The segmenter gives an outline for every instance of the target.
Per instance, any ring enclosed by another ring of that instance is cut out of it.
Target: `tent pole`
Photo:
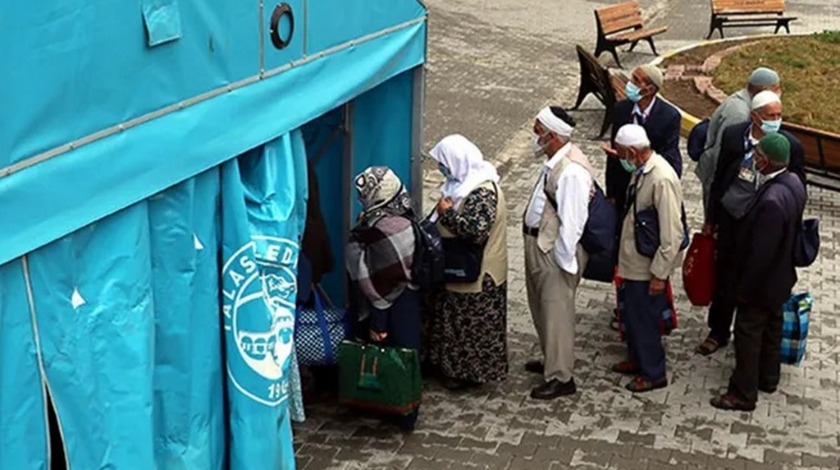
[[[425,105],[425,68],[423,64],[414,69],[412,108],[412,132],[411,155],[411,169],[410,173],[412,200],[417,211],[423,212],[423,181],[422,148],[424,144],[423,121],[423,117]]]
[[[354,134],[353,129],[353,107],[354,101],[351,100],[343,106],[343,119],[342,126],[344,133],[343,145],[344,144],[342,164],[342,192],[343,196],[342,200],[343,224],[342,234],[344,242],[349,239],[350,230],[354,222],[353,215],[353,202],[355,199],[352,194],[353,189],[352,180],[355,175],[353,173],[355,164],[353,138]],[[349,301],[349,287],[347,281],[347,276],[342,276],[342,288],[345,298],[345,306]]]

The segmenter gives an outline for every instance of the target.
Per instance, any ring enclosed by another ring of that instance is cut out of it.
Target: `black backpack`
[[[412,225],[415,237],[414,257],[411,272],[413,283],[419,285],[422,290],[431,291],[436,289],[443,285],[445,264],[443,247],[440,233],[434,224],[427,217],[418,221],[414,216],[410,214],[409,219]]]
[[[693,127],[690,131],[687,141],[687,151],[690,157],[693,161],[697,162],[702,154],[706,149],[706,142],[708,129],[710,121],[710,118],[705,118]]]

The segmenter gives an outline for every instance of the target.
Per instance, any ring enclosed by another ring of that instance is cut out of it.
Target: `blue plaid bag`
[[[810,293],[795,294],[783,305],[783,321],[781,347],[781,363],[786,364],[799,366],[805,356],[807,339],[809,326],[809,319],[814,300]]]
[[[347,337],[349,330],[349,317],[346,309],[338,308],[331,303],[319,286],[313,290],[315,309],[299,307],[296,318],[295,327],[295,339],[297,359],[300,365],[307,366],[333,365],[337,364],[337,355],[339,344]],[[329,304],[325,306],[325,300]]]

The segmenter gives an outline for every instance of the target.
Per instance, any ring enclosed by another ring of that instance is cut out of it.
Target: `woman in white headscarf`
[[[444,240],[447,274],[447,286],[435,299],[435,307],[427,323],[427,344],[430,361],[439,371],[447,388],[457,390],[505,379],[508,370],[506,332],[507,274],[506,211],[504,196],[499,185],[499,177],[493,164],[485,161],[480,150],[462,135],[450,135],[439,142],[429,153],[437,161],[446,181],[441,188],[442,197],[433,216]]]

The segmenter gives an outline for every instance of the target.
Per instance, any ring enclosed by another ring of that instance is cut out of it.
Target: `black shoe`
[[[543,362],[538,360],[530,360],[525,365],[525,371],[536,374],[543,375],[545,370]]]
[[[481,384],[476,383],[471,381],[463,380],[452,378],[445,378],[442,383],[443,387],[450,391],[462,391],[470,389],[478,388]]]
[[[777,390],[777,386],[775,385],[759,385],[758,388],[759,391],[769,394],[774,394]]]
[[[574,395],[576,392],[576,386],[573,378],[564,383],[556,379],[552,379],[552,380],[532,389],[530,396],[534,399],[545,400],[550,400],[562,396]]]

